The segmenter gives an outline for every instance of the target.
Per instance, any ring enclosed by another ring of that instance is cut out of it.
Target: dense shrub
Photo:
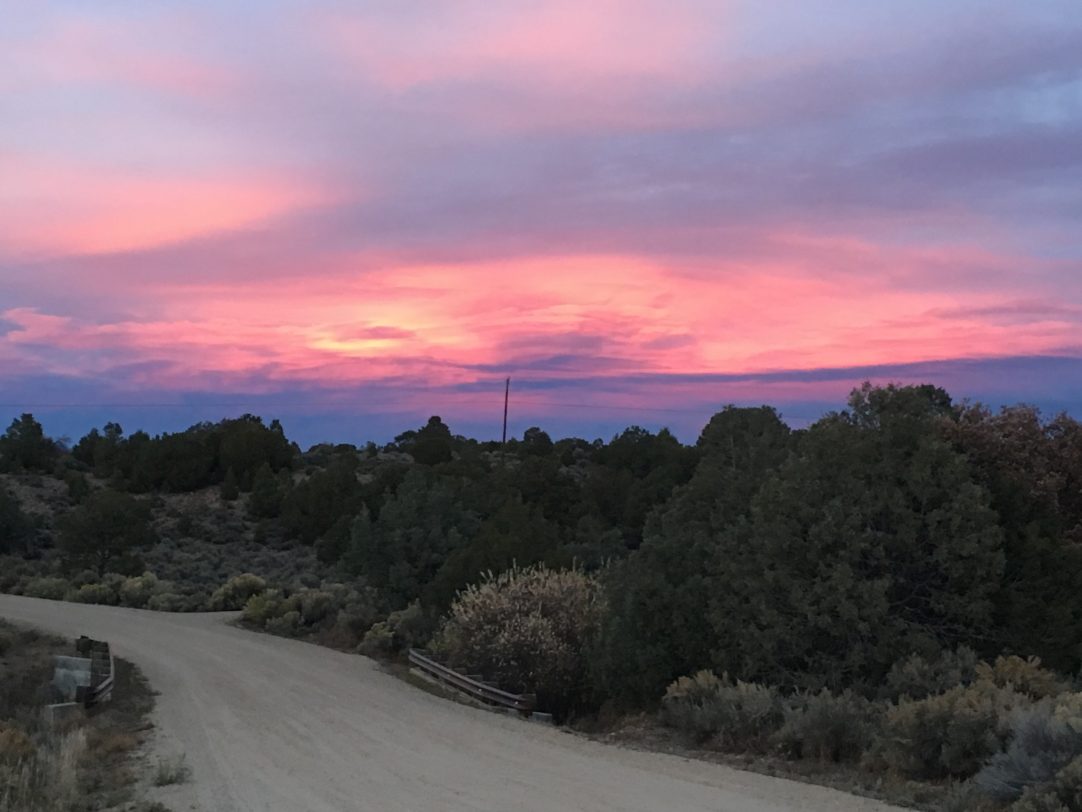
[[[320,590],[304,590],[299,597],[301,619],[305,625],[314,626],[329,618],[336,609],[335,596],[328,592]]]
[[[92,570],[87,569],[76,573],[70,579],[71,586],[77,589],[87,584],[99,583],[100,576]]]
[[[269,589],[251,596],[244,606],[243,618],[245,622],[273,633],[286,634],[290,636],[313,635],[318,642],[344,649],[354,649],[378,616],[376,597],[368,587],[325,582],[319,589],[301,589],[291,594],[281,589]],[[291,613],[296,613],[296,620],[280,620]],[[406,617],[411,613],[404,611],[391,617]],[[426,634],[431,635],[431,624]]]
[[[455,665],[478,672],[510,690],[536,692],[541,707],[561,714],[585,700],[587,663],[583,651],[596,632],[603,607],[597,581],[578,570],[555,571],[542,567],[521,569],[515,568],[464,589],[456,598],[439,636],[439,646]]]
[[[202,598],[170,592],[163,592],[151,596],[147,604],[147,608],[155,611],[172,612],[196,611],[202,608]]]
[[[360,652],[370,656],[388,655],[424,645],[433,634],[435,625],[433,619],[424,611],[419,602],[414,601],[404,609],[393,612],[384,620],[374,623],[365,635],[359,647]]]
[[[422,646],[431,638],[435,630],[435,621],[422,607],[420,603],[415,601],[403,609],[391,613],[386,620],[387,624],[401,644],[403,648]]]
[[[874,739],[880,709],[867,700],[848,691],[840,695],[834,695],[824,688],[820,693],[794,697],[784,711],[784,723],[772,739],[788,756],[829,762],[858,761]]]
[[[280,590],[274,589],[269,589],[251,596],[245,604],[243,611],[243,620],[260,628],[264,627],[268,620],[278,617],[282,613],[281,608],[284,598]]]
[[[974,681],[979,661],[975,651],[962,645],[955,652],[943,651],[939,657],[928,660],[916,654],[895,663],[887,674],[880,694],[886,699],[897,701],[904,697],[915,700],[942,693],[958,685],[967,685]]]
[[[70,589],[70,585],[68,581],[62,578],[54,577],[41,577],[29,581],[23,589],[23,594],[30,597],[43,598],[57,600],[63,600]]]
[[[988,758],[1000,750],[1008,735],[1007,715],[1015,707],[1025,704],[1025,698],[1009,690],[1000,688],[983,680],[970,686],[959,686],[939,695],[919,700],[904,700],[888,709],[885,717],[881,755],[886,763],[910,777],[932,779],[951,777],[967,777],[974,774]]]
[[[301,624],[301,614],[295,609],[287,612],[279,616],[268,619],[265,626],[266,630],[271,633],[286,636],[293,636],[297,631]]]
[[[358,652],[367,656],[374,657],[386,656],[398,650],[393,630],[386,621],[378,621],[367,630],[357,648]]]
[[[667,724],[687,734],[700,743],[707,743],[726,750],[765,750],[770,737],[779,729],[784,717],[784,703],[774,688],[757,684],[729,680],[728,675],[716,676],[713,672],[701,671],[690,677],[681,677],[669,686],[662,701],[661,719]]]
[[[977,679],[988,681],[1002,688],[1009,688],[1036,699],[1053,697],[1067,690],[1068,686],[1061,678],[1054,673],[1041,667],[1041,660],[1035,656],[1025,659],[1013,655],[1008,657],[998,656],[993,664],[981,663],[976,668]]]
[[[127,580],[126,576],[116,572],[107,572],[100,578],[100,583],[119,598],[120,592],[123,586]]]
[[[267,585],[264,579],[251,573],[244,573],[230,579],[212,594],[208,604],[210,610],[215,611],[243,609],[250,597],[265,590]]]
[[[1082,808],[1082,756],[1079,756],[1058,772],[1052,780],[1042,787],[1027,790],[1019,800],[1010,807],[1011,812],[1074,812]]]
[[[119,587],[119,599],[123,605],[136,608],[145,608],[153,596],[163,589],[162,585],[154,574],[150,572],[145,572],[141,575],[127,578]]]
[[[18,557],[0,555],[0,592],[23,592],[26,584],[40,573],[39,562],[28,561]]]
[[[359,642],[376,621],[379,615],[378,597],[373,589],[365,587],[357,590],[351,590],[347,599],[337,613],[333,629],[343,647],[351,648]]]
[[[101,583],[85,584],[67,595],[68,600],[82,603],[95,604],[115,605],[118,601],[116,593],[106,585]]]
[[[1005,801],[1018,799],[1029,787],[1040,786],[1052,780],[1056,774],[1073,760],[1082,756],[1082,694],[1075,693],[1037,703],[1030,707],[1017,710],[1012,716],[1010,724],[1011,738],[1006,750],[994,756],[975,778],[975,783],[991,797]]]

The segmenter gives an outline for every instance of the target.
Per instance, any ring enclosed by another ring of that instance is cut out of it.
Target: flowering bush
[[[583,701],[586,689],[586,659],[582,653],[597,631],[603,605],[597,580],[577,570],[554,571],[544,567],[514,568],[459,592],[436,642],[454,666],[482,674],[510,690],[536,692],[540,707],[562,714]]]

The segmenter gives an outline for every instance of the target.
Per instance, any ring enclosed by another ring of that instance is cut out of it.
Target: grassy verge
[[[596,741],[636,750],[662,753],[729,766],[738,769],[832,788],[904,807],[934,812],[948,808],[958,789],[950,782],[933,783],[913,780],[890,774],[872,774],[855,765],[822,763],[817,761],[792,760],[776,756],[753,754],[732,754],[696,747],[676,731],[662,724],[652,714],[637,714],[603,722],[595,720],[572,725],[573,732]]]
[[[71,642],[0,622],[0,684],[6,686],[0,694],[0,808],[26,812],[80,812],[99,809],[158,810],[165,808],[139,800],[137,776],[141,769],[139,750],[151,726],[149,715],[154,703],[152,690],[136,668],[126,661],[117,659],[114,700],[89,714],[51,725],[43,717],[42,708],[53,700],[50,684],[54,654],[73,654]]]

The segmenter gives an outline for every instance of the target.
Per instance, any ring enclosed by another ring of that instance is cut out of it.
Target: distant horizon
[[[830,411],[844,410],[849,393],[867,380],[876,385],[929,383],[946,389],[956,403],[977,401],[993,409],[1022,404],[1036,406],[1047,419],[1061,413],[1082,418],[1082,360],[1065,356],[1022,359],[986,359],[959,364],[934,362],[884,370],[869,368],[783,372],[754,376],[711,376],[714,381],[697,381],[689,396],[687,375],[641,384],[655,389],[656,406],[622,405],[612,400],[628,392],[586,386],[539,387],[534,383],[512,381],[507,437],[520,437],[527,428],[537,425],[555,438],[608,439],[634,424],[655,432],[666,427],[685,443],[694,443],[709,418],[726,405],[775,407],[790,426],[803,429]],[[186,393],[169,401],[148,398],[146,393],[128,393],[125,399],[63,403],[43,399],[12,402],[0,396],[0,422],[3,428],[25,411],[34,414],[50,436],[74,441],[108,422],[119,422],[127,435],[139,430],[152,434],[181,431],[201,422],[216,422],[249,414],[281,422],[288,438],[306,449],[321,442],[363,444],[369,441],[385,444],[404,431],[419,428],[431,415],[439,415],[454,433],[482,441],[499,439],[502,425],[503,379],[492,378],[487,387],[473,387],[444,399],[420,395],[410,409],[380,410],[364,403],[365,391],[334,390],[335,408],[328,408],[329,393],[281,392],[259,394]],[[776,392],[777,398],[738,397],[748,383]],[[1029,375],[1029,398],[1014,398],[1010,392]],[[1036,382],[1043,379],[1059,384],[1042,387]],[[675,388],[671,396],[662,388],[666,382]]]

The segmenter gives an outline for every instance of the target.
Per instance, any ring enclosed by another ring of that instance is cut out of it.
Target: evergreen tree
[[[960,409],[958,419],[945,424],[947,435],[972,462],[983,485],[989,490],[1004,537],[1006,563],[1003,588],[997,596],[997,643],[1005,649],[1025,655],[1038,655],[1045,663],[1065,671],[1076,671],[1082,661],[1078,640],[1082,639],[1082,517],[1079,498],[1082,469],[1071,452],[1074,438],[1082,438],[1082,426],[1065,415],[1045,424],[1036,408],[1025,406],[1008,407],[995,414],[978,404]]]
[[[609,605],[594,659],[595,676],[609,696],[637,704],[654,702],[671,680],[709,666],[716,635],[706,615],[716,589],[723,587],[707,575],[719,538],[738,522],[746,518],[752,496],[789,453],[790,431],[773,409],[728,407],[713,417],[697,442],[701,459],[690,481],[647,521],[643,546],[605,576]]]
[[[476,535],[461,546],[451,552],[425,591],[426,604],[441,610],[446,609],[451,603],[456,593],[469,584],[479,582],[487,572],[498,573],[515,566],[523,567],[542,562],[555,563],[559,538],[556,528],[548,522],[536,507],[530,508],[518,497],[509,497],[496,512],[482,523]]]
[[[227,471],[222,483],[220,490],[220,494],[223,501],[232,502],[239,498],[239,488],[236,475],[234,470],[231,466]]]
[[[248,512],[253,518],[262,519],[269,519],[278,516],[283,498],[282,489],[278,480],[266,462],[255,473],[248,503]]]
[[[12,471],[23,470],[35,470],[44,471],[51,470],[58,455],[58,450],[55,444],[45,435],[42,427],[30,413],[24,413],[17,419],[13,420],[4,435],[0,437],[0,469]]]
[[[993,630],[995,601],[1004,564],[1002,536],[986,490],[976,480],[967,460],[942,439],[938,423],[944,413],[942,390],[902,387],[855,393],[853,411],[826,417],[802,437],[797,451],[752,498],[750,516],[715,535],[707,570],[714,667],[743,678],[808,688],[877,684],[894,661],[915,652],[927,655],[962,644],[982,646]]]
[[[58,546],[67,567],[72,570],[88,568],[102,575],[107,571],[136,574],[142,571],[142,566],[136,554],[139,549],[154,542],[155,537],[150,525],[150,512],[146,505],[129,495],[110,489],[103,489],[92,492],[80,506],[75,508],[63,517],[59,523]]]
[[[29,519],[22,510],[18,500],[0,486],[0,554],[7,554],[16,552],[24,549],[33,532],[33,527]]]
[[[408,473],[393,495],[389,496],[374,519],[366,509],[359,515],[352,528],[350,546],[343,560],[346,571],[363,576],[375,587],[383,591],[393,605],[401,607],[418,598],[451,553],[476,533],[479,525],[478,515],[465,504],[462,489],[440,479],[432,479],[419,468]]]

